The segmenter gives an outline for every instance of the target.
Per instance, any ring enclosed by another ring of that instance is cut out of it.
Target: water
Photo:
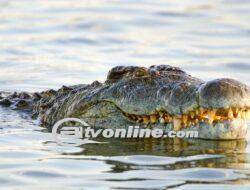
[[[221,77],[232,77],[249,85],[250,57],[250,1],[245,0],[175,1],[128,1],[112,1],[28,0],[0,0],[0,90],[10,91],[19,90],[34,91],[81,83],[89,83],[95,80],[104,81],[108,70],[117,65],[132,65],[149,66],[155,64],[169,64],[181,67],[193,75],[206,80]],[[249,134],[246,140],[236,141],[210,141],[200,140],[190,141],[167,139],[163,140],[151,139],[138,140],[98,139],[99,144],[93,143],[74,148],[59,146],[53,141],[50,133],[37,125],[36,121],[30,119],[27,114],[0,107],[0,183],[1,189],[132,189],[164,189],[168,188],[179,189],[250,189],[250,139]]]

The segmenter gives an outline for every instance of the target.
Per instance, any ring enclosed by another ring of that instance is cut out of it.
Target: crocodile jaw
[[[246,137],[247,131],[247,122],[241,119],[235,119],[230,121],[230,120],[219,123],[218,123],[212,127],[209,125],[205,123],[201,123],[199,126],[195,126],[193,130],[197,130],[199,135],[199,138],[206,139],[210,139],[217,140],[215,139],[225,140],[242,139]]]

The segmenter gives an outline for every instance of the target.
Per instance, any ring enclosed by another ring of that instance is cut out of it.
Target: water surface
[[[19,91],[23,90],[34,91],[81,83],[89,83],[95,80],[104,81],[109,69],[117,65],[132,65],[149,66],[155,64],[168,64],[181,67],[194,76],[207,80],[222,77],[232,77],[249,85],[250,57],[250,1],[245,0],[163,1],[143,0],[132,1],[128,0],[118,1],[93,0],[89,1],[53,0],[1,0],[0,8],[0,90],[11,91]],[[0,189],[136,189],[250,189],[250,155],[249,134],[246,140],[230,141],[181,140],[175,139],[147,139],[141,140],[97,139],[100,143],[85,144],[80,147],[68,147],[58,146],[53,140],[50,133],[38,125],[36,121],[30,119],[29,115],[5,108],[0,108]]]

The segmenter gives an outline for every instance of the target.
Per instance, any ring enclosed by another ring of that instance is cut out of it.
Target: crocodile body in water
[[[136,125],[150,127],[163,127],[169,130],[194,130],[199,132],[199,137],[207,139],[239,139],[245,137],[247,130],[247,121],[250,111],[250,89],[247,85],[232,79],[221,78],[206,82],[191,76],[179,68],[166,65],[159,65],[147,68],[134,66],[121,66],[115,67],[109,71],[107,79],[103,84],[97,81],[89,85],[64,86],[58,90],[50,90],[39,93],[26,93],[24,92],[7,95],[2,92],[0,104],[5,106],[9,106],[15,109],[28,110],[32,110],[34,118],[36,115],[45,126],[50,127],[59,120],[68,117],[74,117],[81,118],[91,126],[102,127],[123,128],[132,125]]]

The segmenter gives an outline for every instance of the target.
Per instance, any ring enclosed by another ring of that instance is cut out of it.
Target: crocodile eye
[[[124,78],[130,78],[139,77],[147,75],[147,69],[143,67],[131,66],[119,66],[112,68],[109,72],[107,78],[106,83],[111,83],[115,82]]]
[[[134,76],[135,77],[139,77],[146,76],[148,73],[146,69],[140,68],[139,69],[135,71]]]

